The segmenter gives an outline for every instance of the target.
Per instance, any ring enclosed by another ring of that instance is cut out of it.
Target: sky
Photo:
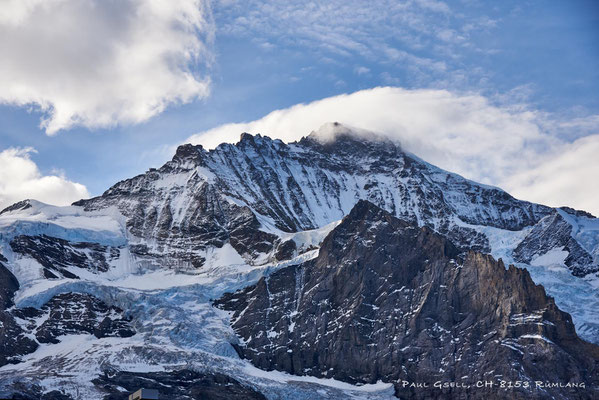
[[[170,159],[179,143],[193,142],[212,147],[223,141],[236,142],[241,132],[259,133],[289,141],[297,140],[331,120],[394,137],[407,150],[436,165],[483,183],[499,186],[519,198],[554,206],[567,205],[599,214],[599,10],[599,2],[579,0],[514,1],[352,0],[305,1],[203,0],[0,0],[0,209],[27,197],[62,206],[80,198],[98,195],[118,181],[137,175]]]

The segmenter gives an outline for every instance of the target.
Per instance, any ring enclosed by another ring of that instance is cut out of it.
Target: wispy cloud
[[[381,64],[407,70],[416,83],[429,85],[438,81],[446,82],[449,75],[464,68],[457,62],[449,66],[445,60],[449,54],[455,58],[460,52],[454,48],[469,45],[469,36],[494,28],[488,17],[468,16],[452,10],[446,2],[429,0],[414,0],[404,1],[374,0],[366,2],[358,0],[303,1],[275,0],[266,2],[258,0],[222,0],[215,3],[215,17],[218,23],[218,30],[221,35],[243,38],[249,36],[261,38],[276,46],[287,49],[296,48],[300,53],[310,52],[318,54],[322,57],[347,58],[357,57],[368,63]]]
[[[30,198],[56,205],[67,205],[79,199],[89,197],[89,193],[84,185],[68,180],[64,175],[56,171],[49,175],[43,175],[36,164],[30,157],[31,153],[35,153],[34,148],[10,148],[0,152],[0,210],[18,201]]]
[[[211,43],[215,32],[207,0],[181,0],[176,2],[145,0],[104,1],[98,0],[8,0],[2,2],[0,16],[0,72],[0,102],[22,106],[30,104],[44,113],[41,125],[49,135],[78,124],[88,127],[107,127],[122,123],[139,123],[163,111],[169,104],[187,102],[209,94],[209,78],[202,72],[212,59]]]
[[[366,67],[362,66],[356,66],[354,69],[354,73],[358,75],[366,75],[370,73],[370,69]]]
[[[236,142],[241,132],[260,133],[287,141],[297,140],[327,122],[335,121],[381,133],[399,140],[405,149],[436,165],[480,182],[499,186],[522,198],[554,206],[569,205],[599,214],[599,207],[594,199],[599,198],[599,186],[594,175],[599,169],[599,118],[591,117],[571,121],[521,105],[500,106],[483,96],[469,93],[454,93],[442,90],[409,90],[391,87],[382,87],[332,97],[275,111],[256,121],[225,125],[194,135],[187,141],[213,147],[223,141]],[[564,139],[564,129],[571,125],[576,129],[585,126],[587,136],[573,141]],[[548,127],[560,126],[559,131]]]

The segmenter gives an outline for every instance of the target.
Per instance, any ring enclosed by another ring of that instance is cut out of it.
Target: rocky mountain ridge
[[[288,144],[259,135],[243,134],[238,144],[223,144],[208,152],[200,145],[181,145],[172,160],[160,168],[116,184],[99,197],[74,203],[90,212],[115,207],[127,218],[127,230],[141,242],[131,247],[136,254],[150,261],[167,253],[178,262],[196,268],[204,264],[206,248],[229,242],[247,262],[260,264],[271,258],[281,244],[277,237],[279,232],[295,232],[318,228],[341,219],[360,198],[370,201],[398,217],[433,229],[448,236],[457,246],[491,252],[493,247],[484,228],[495,228],[513,232],[533,227],[546,217],[566,214],[574,218],[595,220],[588,215],[568,208],[556,209],[515,199],[500,189],[475,183],[459,176],[439,169],[402,150],[399,144],[386,139],[368,140],[357,136],[348,128],[338,124],[326,129],[335,132],[334,140],[323,141],[317,131],[297,142]],[[599,233],[590,241],[580,241],[576,236],[577,232],[570,229],[571,243],[566,239],[549,241],[568,249],[567,265],[580,277],[599,271]],[[524,255],[516,261],[529,262],[548,246],[534,246],[517,252]],[[531,239],[518,245],[524,248]]]

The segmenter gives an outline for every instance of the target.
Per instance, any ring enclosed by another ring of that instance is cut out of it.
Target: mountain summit
[[[317,130],[310,133],[307,138],[318,141],[324,144],[349,139],[358,140],[368,142],[384,141],[388,142],[392,141],[383,135],[363,129],[353,127],[336,122],[329,122],[324,124]]]

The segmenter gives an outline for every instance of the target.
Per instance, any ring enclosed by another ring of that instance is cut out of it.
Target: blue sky
[[[440,92],[451,94],[442,101],[460,104],[446,109],[447,119],[439,119],[439,131],[451,137],[475,127],[463,140],[477,140],[476,129],[483,131],[498,125],[487,121],[489,114],[516,122],[494,133],[506,139],[513,134],[521,146],[503,154],[499,140],[498,155],[507,160],[534,148],[527,161],[512,169],[499,161],[489,167],[497,172],[477,173],[490,149],[473,146],[455,155],[466,161],[448,160],[454,148],[429,150],[440,137],[419,130],[419,142],[432,142],[407,149],[434,163],[490,184],[498,184],[523,198],[555,205],[566,202],[580,208],[594,208],[588,199],[599,194],[596,182],[571,188],[571,174],[594,176],[599,170],[592,153],[599,133],[599,3],[595,1],[185,1],[144,8],[143,1],[97,2],[49,1],[44,8],[34,1],[26,8],[15,1],[0,2],[5,17],[0,18],[0,206],[22,196],[66,204],[85,193],[98,195],[112,184],[167,161],[174,145],[211,134],[210,142],[230,139],[222,124],[264,121],[264,115],[299,104],[330,98],[332,108],[337,95],[365,91],[376,87],[400,87],[395,109],[388,100],[382,107],[389,107],[387,115],[418,97],[432,96],[421,111],[423,118],[441,109],[438,101]],[[315,130],[261,132],[273,136],[292,139]],[[569,154],[569,159],[560,159],[566,175],[557,178],[548,161]],[[359,126],[367,129],[394,130],[395,123],[410,131],[410,126],[395,119],[382,126]],[[446,128],[457,118],[447,110],[458,110],[469,117],[453,130]],[[57,27],[37,28],[48,19],[65,21]],[[21,164],[28,163],[29,172],[23,175],[9,173]],[[399,140],[412,143],[414,132],[399,133]],[[283,129],[279,125],[249,125],[255,129]],[[54,177],[59,186],[49,189],[45,177]],[[360,95],[353,96],[356,109],[360,109]],[[324,113],[317,105],[305,112]],[[367,119],[349,121],[357,125],[365,125]],[[563,197],[564,191],[576,192],[576,196]],[[314,121],[327,120],[327,115],[320,115]],[[293,123],[294,113],[284,113]]]

